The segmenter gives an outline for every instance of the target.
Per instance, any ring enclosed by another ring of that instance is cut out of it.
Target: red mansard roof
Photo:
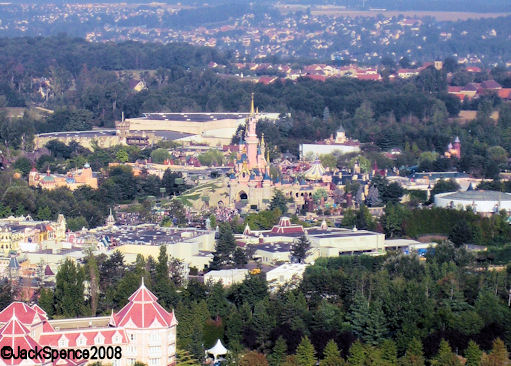
[[[123,307],[120,311],[114,314],[112,318],[113,325],[120,327],[125,327],[148,328],[153,326],[156,327],[170,327],[178,324],[173,312],[171,313],[165,310],[161,305],[157,303],[157,297],[142,284],[141,286],[136,292],[130,296],[128,304]]]
[[[67,348],[88,347],[98,344],[95,341],[96,335],[101,334],[104,338],[103,345],[127,344],[128,340],[124,329],[113,328],[95,329],[90,329],[74,330],[57,332],[43,333],[40,337],[40,344],[49,345],[54,347],[58,347],[58,342],[64,336],[68,342]],[[83,335],[86,344],[78,345],[78,340]],[[117,332],[121,337],[118,342],[114,342],[114,337]]]
[[[20,302],[13,302],[8,306],[0,312],[0,323],[7,323],[13,318],[14,314],[17,314],[17,319],[25,325],[31,325],[46,320],[46,314],[40,307],[34,308],[30,307],[24,303]]]
[[[17,348],[29,350],[36,347],[41,348],[41,346],[31,337],[30,337],[28,328],[22,324],[22,322],[18,319],[14,313],[10,321],[5,324],[0,331],[0,347],[9,346],[16,350]],[[22,363],[26,364],[25,360],[12,358],[6,360],[2,358],[3,364],[10,365],[18,365]],[[32,361],[32,364],[42,364],[44,361],[38,358]]]
[[[279,224],[274,226],[271,230],[271,233],[278,234],[304,233],[303,232],[303,228],[301,225],[297,225],[291,224],[290,218],[286,217],[281,217],[279,221]]]

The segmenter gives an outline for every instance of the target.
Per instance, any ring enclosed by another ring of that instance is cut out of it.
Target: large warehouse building
[[[449,192],[436,194],[434,200],[435,206],[444,208],[465,209],[470,209],[482,215],[488,216],[503,210],[511,213],[511,194],[502,192],[492,191],[472,191]]]

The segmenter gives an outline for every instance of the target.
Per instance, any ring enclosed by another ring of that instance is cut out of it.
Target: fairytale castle
[[[232,204],[237,201],[245,201],[251,205],[263,206],[265,200],[271,199],[273,192],[269,168],[269,154],[267,153],[263,135],[259,141],[256,131],[256,125],[260,115],[254,111],[254,100],[252,95],[250,114],[246,121],[245,140],[240,140],[235,167],[235,172],[230,176],[229,191],[230,203]]]
[[[234,206],[238,204],[247,205],[251,208],[259,209],[265,208],[273,196],[275,189],[282,190],[287,197],[293,198],[296,204],[303,205],[313,192],[321,188],[329,190],[332,178],[320,165],[319,161],[315,162],[311,168],[315,171],[322,170],[322,175],[312,175],[305,171],[304,179],[299,180],[288,175],[287,179],[271,178],[270,173],[269,153],[267,150],[263,134],[259,140],[256,131],[256,126],[260,116],[254,107],[254,100],[252,95],[250,114],[246,121],[245,138],[240,141],[234,169],[229,178],[228,185],[229,206]]]
[[[444,157],[449,158],[455,158],[460,159],[461,155],[461,144],[460,140],[458,136],[456,136],[456,137],[453,142],[454,143],[449,143],[445,152],[444,153]]]

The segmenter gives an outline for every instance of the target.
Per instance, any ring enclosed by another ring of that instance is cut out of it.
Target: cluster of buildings
[[[479,83],[473,82],[468,83],[464,86],[448,86],[448,93],[457,97],[462,101],[469,100],[493,93],[497,95],[504,100],[511,100],[511,88],[503,88],[499,83],[494,80],[490,79]]]
[[[98,189],[98,178],[88,163],[86,163],[82,169],[71,170],[65,174],[51,174],[49,167],[45,174],[39,173],[35,167],[30,172],[28,178],[29,187],[39,187],[43,189],[52,190],[57,188],[66,187],[72,190],[74,190],[82,186],[89,186],[94,189]]]

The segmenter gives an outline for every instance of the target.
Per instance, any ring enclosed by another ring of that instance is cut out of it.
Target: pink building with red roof
[[[15,349],[19,346],[23,349],[32,349],[38,347],[50,346],[55,349],[89,349],[93,346],[120,347],[122,351],[122,358],[107,360],[114,366],[127,366],[139,361],[151,366],[175,365],[177,320],[173,311],[168,313],[157,301],[157,297],[147,288],[143,282],[137,291],[131,295],[126,305],[119,312],[112,312],[112,316],[89,318],[48,320],[46,313],[37,305],[30,306],[20,302],[14,302],[0,312],[0,348],[8,344]],[[0,359],[0,365],[70,365],[85,364],[84,360],[66,360],[60,359],[53,362],[41,359],[26,361]]]

